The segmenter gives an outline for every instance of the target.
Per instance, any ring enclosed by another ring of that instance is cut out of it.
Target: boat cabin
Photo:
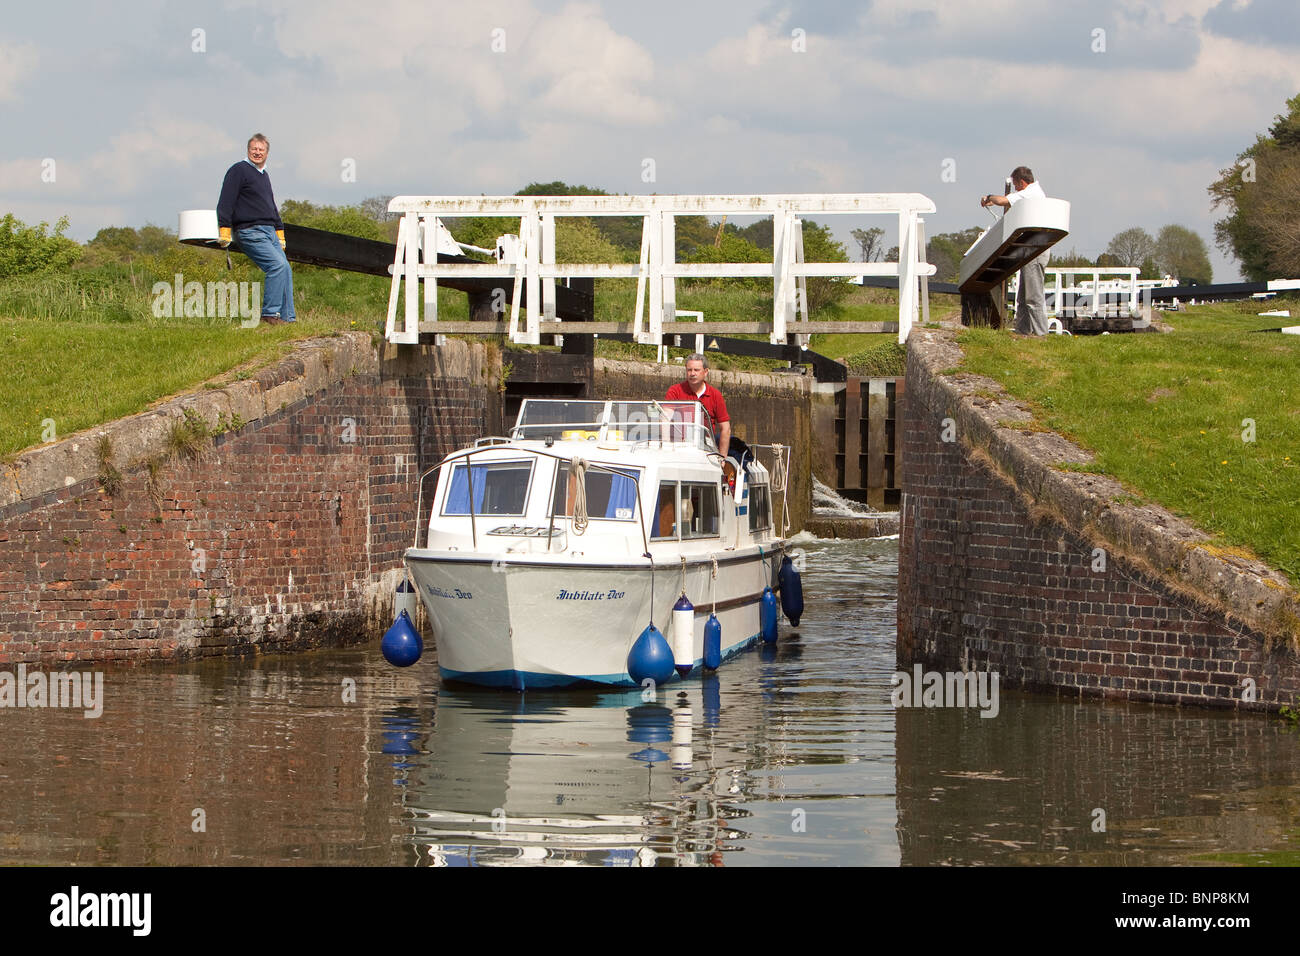
[[[746,447],[737,460],[721,458],[708,412],[697,402],[554,400],[530,399],[524,401],[509,437],[486,438],[449,456],[432,471],[439,474],[427,526],[427,549],[502,554],[586,554],[611,558],[668,557],[699,552],[731,550],[774,539],[769,472]]]

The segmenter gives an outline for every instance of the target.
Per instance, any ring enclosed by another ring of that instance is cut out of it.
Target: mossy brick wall
[[[0,512],[0,663],[172,659],[343,644],[366,640],[391,622],[391,597],[403,550],[411,544],[419,475],[449,451],[499,427],[499,352],[457,342],[441,350],[385,347],[377,353],[368,335],[313,342],[245,382],[170,402],[159,409],[105,426],[124,480],[112,495],[100,485],[94,433],[27,454],[8,470]],[[197,457],[166,457],[166,434],[187,408],[213,424],[236,415],[248,423],[203,442]]]
[[[299,344],[291,355],[245,380],[171,400],[154,409],[30,451],[0,469],[0,664],[170,660],[348,644],[372,639],[391,623],[392,592],[402,574],[401,555],[413,542],[419,476],[449,452],[505,428],[502,354],[496,346],[451,340],[442,348],[376,346],[367,334],[351,333]],[[808,382],[797,377],[714,374],[721,379],[740,435],[793,445],[792,517],[798,529],[807,513]],[[641,364],[597,362],[594,397],[628,397],[661,393],[681,372]],[[178,455],[168,437],[189,415],[220,434],[200,440],[197,456]],[[107,488],[100,439],[108,439],[108,462],[123,476],[119,487]],[[567,382],[577,373],[566,365],[555,372]]]
[[[903,416],[903,493],[899,580],[897,664],[904,671],[919,663],[931,670],[997,670],[1004,686],[1172,703],[1273,710],[1300,697],[1300,669],[1283,622],[1294,619],[1295,595],[1283,576],[1254,562],[1222,557],[1204,546],[1205,536],[1157,508],[1122,504],[1124,489],[1108,478],[1058,469],[1059,461],[1086,461],[1088,456],[1058,436],[1029,433],[1006,427],[1007,420],[1028,417],[988,379],[941,373],[960,364],[960,352],[946,333],[916,332],[910,345]]]

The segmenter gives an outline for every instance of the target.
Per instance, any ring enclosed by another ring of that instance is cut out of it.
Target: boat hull
[[[627,671],[627,654],[639,634],[652,620],[672,646],[671,608],[683,590],[696,606],[690,663],[693,672],[703,667],[703,630],[715,600],[722,629],[722,656],[725,661],[760,639],[759,610],[763,588],[774,585],[780,552],[764,547],[719,556],[716,585],[709,555],[687,558],[685,566],[658,564],[652,578],[649,562],[587,565],[564,561],[489,559],[423,549],[408,550],[406,561],[431,621],[441,671],[444,679],[518,689],[590,685],[637,686]]]

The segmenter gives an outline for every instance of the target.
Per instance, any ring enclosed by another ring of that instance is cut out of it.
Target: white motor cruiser
[[[774,528],[772,494],[784,494],[789,464],[788,448],[769,445],[772,470],[754,458],[754,447],[733,441],[732,458],[721,458],[707,411],[696,402],[551,400],[525,400],[509,438],[486,438],[449,456],[422,477],[417,537],[404,559],[429,615],[443,678],[518,689],[588,684],[638,686],[655,668],[655,653],[672,655],[663,679],[717,665],[762,638],[775,640],[778,576],[787,614],[796,625],[803,602],[796,572],[784,558],[784,535]],[[424,479],[437,476],[425,526]]]

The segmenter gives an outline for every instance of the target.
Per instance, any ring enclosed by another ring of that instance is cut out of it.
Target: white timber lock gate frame
[[[417,344],[420,332],[484,334],[504,331],[517,344],[540,344],[540,335],[632,333],[637,343],[659,345],[664,334],[767,334],[773,344],[806,343],[808,334],[827,332],[897,332],[899,341],[905,343],[935,267],[923,261],[924,242],[921,215],[936,211],[932,200],[916,192],[871,194],[678,195],[630,196],[399,196],[389,202],[389,212],[401,213],[385,334],[390,343]],[[769,263],[679,263],[675,261],[675,217],[679,215],[771,216],[773,221],[773,261]],[[898,262],[806,262],[803,255],[802,216],[814,215],[863,214],[894,215],[898,220],[899,254]],[[744,277],[771,278],[773,285],[773,313],[771,322],[675,322],[677,278]],[[807,314],[806,281],[809,276],[854,278],[866,276],[897,276],[899,283],[898,323],[810,321]],[[556,217],[640,216],[643,224],[639,263],[556,263]],[[574,277],[637,279],[635,315],[623,322],[556,321],[556,280]],[[436,263],[440,235],[447,235],[441,220],[461,217],[519,217],[518,242],[505,244],[506,258],[494,263]],[[510,280],[509,320],[498,322],[439,322],[437,314],[437,280],[470,277]],[[520,314],[524,290],[529,307],[521,325]]]

